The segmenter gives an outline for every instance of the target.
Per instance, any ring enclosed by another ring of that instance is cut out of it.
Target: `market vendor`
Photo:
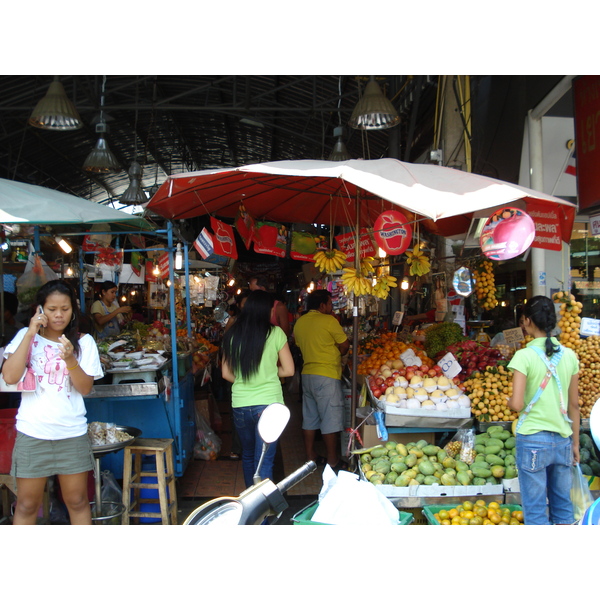
[[[117,285],[111,281],[104,281],[100,287],[100,298],[93,303],[90,309],[90,313],[94,323],[96,339],[101,339],[112,336],[118,335],[125,320],[123,315],[131,312],[131,307],[127,306],[120,307],[116,299],[117,291]]]
[[[431,323],[435,322],[436,309],[435,308],[423,313],[412,315],[405,315],[403,319],[404,323],[419,322],[431,322]]]

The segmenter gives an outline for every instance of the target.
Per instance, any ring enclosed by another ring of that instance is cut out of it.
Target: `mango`
[[[466,486],[470,484],[471,482],[471,477],[467,471],[459,471],[456,478],[457,482],[462,485]]]
[[[398,462],[405,463],[405,457],[400,455],[395,455],[397,456],[393,456],[390,460],[391,464],[398,463]]]
[[[420,485],[420,482],[418,480],[414,479],[412,479],[409,483],[409,487],[417,485],[416,486]]]
[[[370,454],[371,454],[373,458],[378,458],[384,456],[388,454],[388,452],[387,448],[383,447],[376,447],[371,450]]]
[[[504,466],[504,460],[497,455],[495,454],[486,454],[485,458],[487,463],[492,466],[495,465],[499,465]]]
[[[516,460],[515,456],[511,454],[511,455],[506,456],[504,460],[504,465],[505,467],[512,466],[516,465]]]
[[[432,475],[435,471],[435,466],[428,460],[423,460],[418,466],[419,472],[423,474],[424,475]]]
[[[480,468],[479,463],[473,463],[473,465],[471,465],[471,470],[475,477],[480,477],[485,479],[491,476],[492,474],[491,470],[487,468],[481,467]]]
[[[481,454],[485,453],[485,445],[483,444],[475,444],[474,449],[477,454]]]
[[[515,466],[511,465],[505,467],[505,473],[504,478],[508,479],[512,479],[516,477],[517,477],[517,470]]]
[[[391,464],[389,462],[385,461],[381,461],[375,466],[374,470],[378,473],[386,475],[390,472],[391,468]]]
[[[414,455],[418,458],[420,458],[424,456],[424,454],[421,448],[414,446],[408,450],[409,454],[413,454]]]
[[[425,440],[418,440],[420,441],[416,442],[416,446],[421,449],[422,449],[430,443]]]
[[[422,448],[424,454],[428,456],[433,456],[437,454],[440,449],[439,447],[431,444],[429,444]]]
[[[407,487],[411,479],[405,475],[403,474],[399,474],[394,483],[395,486],[400,487]]]
[[[390,471],[386,476],[384,480],[384,484],[389,485],[393,485],[395,481],[399,474],[393,471]]]
[[[444,473],[440,479],[441,484],[447,486],[455,486],[456,484],[456,479],[450,475],[446,473]]]
[[[454,469],[448,468],[444,470],[444,473],[453,477],[454,478],[456,477],[457,473],[458,472]]]
[[[417,461],[417,456],[414,454],[408,454],[405,458],[405,464],[410,468],[411,468],[416,465]]]
[[[471,483],[473,485],[477,486],[481,486],[486,484],[486,479],[484,478],[478,477],[474,477]]]
[[[395,448],[399,455],[406,457],[408,455],[408,451],[405,445],[401,443],[397,443]]]
[[[407,465],[403,462],[398,461],[400,462],[393,462],[391,465],[391,471],[399,474],[404,472],[408,469]]]
[[[417,469],[413,468],[405,471],[403,474],[410,479],[414,479],[418,473]]]
[[[425,475],[421,473],[418,473],[414,479],[416,481],[420,484],[420,485],[424,483]]]
[[[454,468],[456,464],[456,460],[453,458],[449,456],[447,456],[442,462],[443,467],[446,468]]]
[[[426,475],[424,479],[423,484],[426,485],[434,485],[439,483],[439,480],[433,475]]]
[[[485,459],[485,457],[482,457],[482,459],[478,461],[474,462],[472,466],[476,464],[478,467],[486,469],[490,469],[490,465],[491,466]]]
[[[486,440],[490,439],[490,436],[485,433],[483,433],[475,436],[475,444],[481,444],[485,445]]]
[[[514,437],[510,437],[504,441],[504,447],[507,449],[511,449],[515,448],[516,444],[516,438]]]
[[[436,455],[438,462],[442,463],[444,459],[448,456],[446,450],[442,449],[440,449]]]
[[[392,450],[396,450],[397,443],[392,441],[387,441],[384,446],[388,451]]]
[[[463,471],[465,471],[469,469],[469,465],[463,461],[457,460],[456,463],[456,467],[455,467],[458,472]]]
[[[497,455],[503,448],[502,446],[494,445],[489,445],[491,446],[486,446],[486,456],[490,454],[495,454]]]
[[[372,456],[370,453],[366,453],[361,455],[360,456],[361,463],[370,463],[372,460]]]
[[[505,474],[505,467],[502,465],[493,465],[491,468],[491,472],[493,477],[500,479],[504,478]]]

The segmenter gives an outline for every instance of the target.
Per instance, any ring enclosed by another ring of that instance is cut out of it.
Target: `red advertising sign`
[[[335,239],[341,251],[345,253],[349,262],[355,259],[355,233],[348,233],[335,236]],[[362,228],[359,233],[360,257],[362,258],[376,255],[377,250],[366,228]]]
[[[238,258],[237,250],[232,226],[229,225],[213,217],[210,217],[210,222],[213,233],[214,254],[222,256],[226,256],[234,259]]]
[[[273,255],[283,258],[286,253],[287,239],[285,233],[286,231],[284,226],[271,222],[257,222],[254,231],[254,251],[258,253]]]
[[[600,162],[600,120],[598,116],[600,112],[600,76],[596,75],[582,76],[573,82],[574,97],[575,127],[577,167],[577,180],[579,204],[579,209],[583,210],[600,205],[600,170],[598,166]]]
[[[562,242],[560,216],[557,208],[549,203],[540,204],[528,203],[528,214],[533,219],[535,226],[535,236],[533,241],[531,247],[541,248],[549,250],[558,251],[562,251]]]
[[[378,216],[374,224],[374,235],[376,243],[389,255],[399,255],[405,252],[408,248],[412,239],[412,227],[407,221],[404,215],[398,211],[390,210],[382,213]]]
[[[527,250],[532,244],[535,234],[535,225],[531,217],[526,213],[517,208],[510,207],[496,210],[488,219],[481,233],[480,244],[482,251],[486,257],[492,260],[507,260],[518,256]]]
[[[165,252],[161,254],[161,255],[158,261],[158,266],[160,270],[160,278],[164,278],[169,276],[169,253]]]

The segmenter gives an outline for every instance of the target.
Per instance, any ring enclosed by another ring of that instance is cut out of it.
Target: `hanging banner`
[[[355,233],[347,233],[335,236],[335,238],[340,250],[346,254],[348,262],[352,262],[355,257]],[[369,256],[376,256],[377,250],[367,229],[362,227],[359,232],[360,256],[362,258]]]
[[[527,250],[531,245],[535,236],[535,224],[529,215],[518,208],[508,207],[494,212],[488,219],[481,232],[480,243],[481,249],[485,256],[492,260],[507,260],[518,256]]]
[[[162,278],[169,277],[169,255],[167,252],[163,252],[160,256],[158,261],[158,265],[160,270],[160,277]]]
[[[220,221],[213,217],[210,217],[210,221],[213,234],[214,253],[222,256],[226,256],[234,259],[238,258],[237,250],[232,226]]]
[[[285,226],[272,222],[257,222],[254,231],[254,251],[258,253],[277,256],[282,258],[285,257],[287,244],[286,230]]]
[[[399,255],[405,252],[408,248],[412,239],[412,227],[407,221],[404,215],[398,211],[390,210],[382,213],[378,216],[374,224],[374,237],[378,246],[390,255]]]
[[[575,131],[577,166],[577,183],[579,211],[600,206],[600,171],[598,167],[600,160],[600,126],[598,116],[600,112],[600,75],[587,75],[575,79],[572,84],[573,90]]]
[[[255,221],[247,212],[243,204],[240,202],[240,207],[234,223],[236,229],[245,245],[246,249],[249,250],[251,245],[254,240],[254,235]]]
[[[134,274],[139,278],[141,274],[141,270],[143,266],[144,262],[143,256],[138,252],[131,252],[131,269]]]
[[[326,248],[325,236],[316,236],[308,232],[291,231],[291,239],[290,258],[295,260],[308,261],[314,260],[314,254],[319,250],[327,249]]]
[[[562,251],[562,244],[561,225],[559,212],[555,206],[550,205],[550,203],[537,204],[530,201],[528,204],[528,214],[532,218],[535,225],[535,236],[533,241],[531,247],[539,248],[556,251]]]

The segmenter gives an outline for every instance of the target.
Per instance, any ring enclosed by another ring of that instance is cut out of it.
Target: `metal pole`
[[[353,329],[352,352],[351,394],[351,428],[353,431],[356,427],[356,419],[357,397],[356,380],[358,364],[358,335],[359,327],[358,306],[357,304],[358,300],[357,296],[353,292]],[[358,274],[360,271],[360,240],[359,225],[360,221],[359,214],[359,193],[357,190],[356,201],[356,222],[355,245],[355,267]]]

